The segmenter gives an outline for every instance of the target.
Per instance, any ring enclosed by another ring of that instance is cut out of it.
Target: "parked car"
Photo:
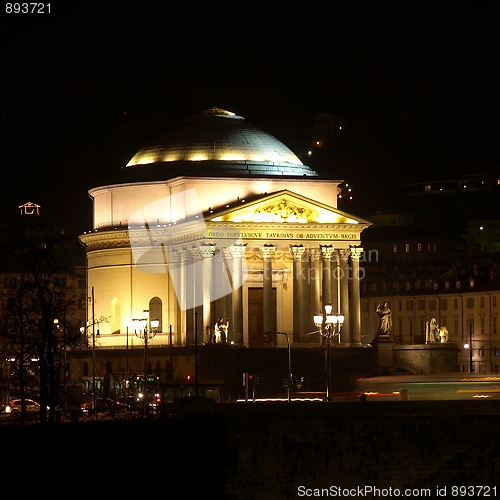
[[[133,396],[121,396],[117,398],[116,403],[119,407],[127,411],[136,411],[140,409],[140,404],[138,398],[137,398]]]
[[[119,408],[115,402],[111,399],[107,398],[97,397],[95,402],[96,406],[95,408],[97,412],[108,412],[106,413],[114,414]],[[93,412],[94,406],[94,400],[95,399],[91,398],[81,403],[80,408],[84,413],[88,413]]]
[[[11,401],[5,408],[5,413],[16,414],[21,413],[22,409],[22,399],[15,399]],[[31,399],[25,399],[26,411],[28,413],[36,413],[40,411],[40,404],[35,401]]]

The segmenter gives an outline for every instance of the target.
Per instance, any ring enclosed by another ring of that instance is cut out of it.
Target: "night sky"
[[[388,206],[401,184],[463,174],[498,172],[499,103],[498,80],[499,11],[497,2],[468,2],[459,6],[451,2],[437,2],[433,6],[420,2],[316,2],[300,9],[282,1],[280,8],[264,3],[207,3],[184,2],[183,7],[147,7],[145,2],[105,2],[100,6],[77,1],[51,5],[51,14],[1,14],[1,146],[2,214],[9,214],[27,200],[40,204],[44,210],[70,218],[81,231],[91,228],[91,204],[86,191],[104,182],[108,176],[126,164],[137,150],[190,114],[216,105],[246,117],[248,122],[276,136],[296,152],[304,148],[305,131],[312,126],[315,113],[332,112],[342,124],[343,135],[317,168],[321,174],[347,180],[355,187],[356,198],[349,210],[363,216]]]

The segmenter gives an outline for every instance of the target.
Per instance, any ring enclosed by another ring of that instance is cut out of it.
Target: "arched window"
[[[111,334],[120,334],[120,320],[121,316],[120,305],[120,301],[115,297],[111,302],[111,316],[110,320],[111,324]]]
[[[159,325],[157,331],[158,333],[163,331],[162,328],[162,300],[158,297],[153,297],[149,303],[149,317],[150,321],[153,320],[159,320]]]

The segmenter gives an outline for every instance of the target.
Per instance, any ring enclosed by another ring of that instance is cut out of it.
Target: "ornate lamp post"
[[[149,310],[144,310],[144,319],[137,319],[133,320],[134,324],[140,328],[134,328],[134,332],[136,336],[144,341],[144,393],[148,392],[147,391],[147,348],[149,340],[155,337],[159,324],[159,320],[155,319],[149,321]],[[149,322],[149,328],[147,327]]]
[[[470,373],[474,372],[473,354],[472,333],[472,325],[470,325],[469,334],[469,342],[464,344],[464,349],[468,349],[469,351],[469,371]]]
[[[330,388],[331,384],[331,369],[330,350],[330,346],[332,339],[340,334],[342,326],[344,322],[344,315],[342,314],[332,315],[332,304],[326,304],[324,314],[320,314],[314,315],[314,323],[317,329],[317,333],[327,342],[327,365],[326,369],[327,375],[327,393],[326,395],[327,401],[331,401],[331,392]]]

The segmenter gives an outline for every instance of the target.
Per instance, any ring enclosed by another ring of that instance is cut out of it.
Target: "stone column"
[[[313,322],[313,315],[322,312],[322,281],[321,277],[322,269],[322,255],[320,249],[310,249],[311,283],[311,305],[310,309],[311,313],[311,318],[308,319],[311,326],[311,331],[315,331],[315,326]]]
[[[203,302],[202,267],[202,255],[199,247],[195,246],[186,251],[186,259],[189,257],[189,261],[186,260],[185,272],[186,294],[186,344],[191,345],[195,344],[195,317],[194,313],[198,312],[198,341],[203,337],[200,331],[200,324],[201,306]]]
[[[332,288],[331,281],[331,258],[334,253],[333,245],[321,245],[320,248],[322,256],[322,305],[321,312],[324,313],[324,309],[326,304],[331,304],[335,307],[332,303],[331,288]]]
[[[243,282],[242,267],[242,259],[245,255],[246,248],[246,244],[235,244],[230,247],[230,249],[233,259],[233,272],[232,313],[232,325],[230,324],[229,330],[232,331],[232,340],[237,344],[243,344],[243,293],[242,286]]]
[[[263,325],[264,333],[274,331],[273,319],[272,294],[272,258],[276,248],[273,244],[266,244],[262,247],[263,259]]]
[[[187,307],[186,298],[187,280],[186,276],[187,256],[188,252],[186,248],[181,249],[180,262],[180,275],[179,279],[180,285],[180,298],[179,302],[180,310],[180,327],[178,333],[178,344],[182,345],[186,343],[187,327],[186,315]]]
[[[293,256],[293,338],[294,342],[298,343],[302,342],[303,328],[303,290],[302,267],[302,258],[305,252],[303,245],[291,245],[291,249]]]
[[[332,279],[331,296],[333,311],[336,314],[340,312],[340,284],[339,280],[340,274],[340,262],[339,251],[335,250],[332,257],[332,261],[331,265],[332,271]]]
[[[173,343],[179,344],[181,316],[182,312],[181,291],[181,252],[176,249],[172,250],[170,255],[169,264],[172,263],[169,267],[170,275],[173,285],[175,293],[175,299],[173,302],[173,318],[169,318],[169,325],[173,325],[174,336],[172,340]],[[164,331],[167,331],[167,325],[164,325]]]
[[[341,332],[340,343],[346,345],[350,345],[350,319],[349,296],[348,275],[349,277],[348,261],[350,253],[350,249],[339,249],[340,265],[340,306],[341,308],[340,313],[344,314],[344,323]]]
[[[360,294],[360,277],[359,260],[363,252],[362,248],[356,247],[358,248],[351,248],[350,257],[351,255],[352,275],[352,284],[351,307],[351,322],[352,326],[350,344],[352,346],[361,346],[361,317]]]
[[[202,300],[203,308],[201,325],[200,325],[203,331],[198,333],[198,341],[206,338],[206,327],[209,326],[213,323],[211,315],[212,290],[213,284],[213,256],[215,252],[215,244],[203,243],[200,247],[200,251],[203,259],[202,270]]]

